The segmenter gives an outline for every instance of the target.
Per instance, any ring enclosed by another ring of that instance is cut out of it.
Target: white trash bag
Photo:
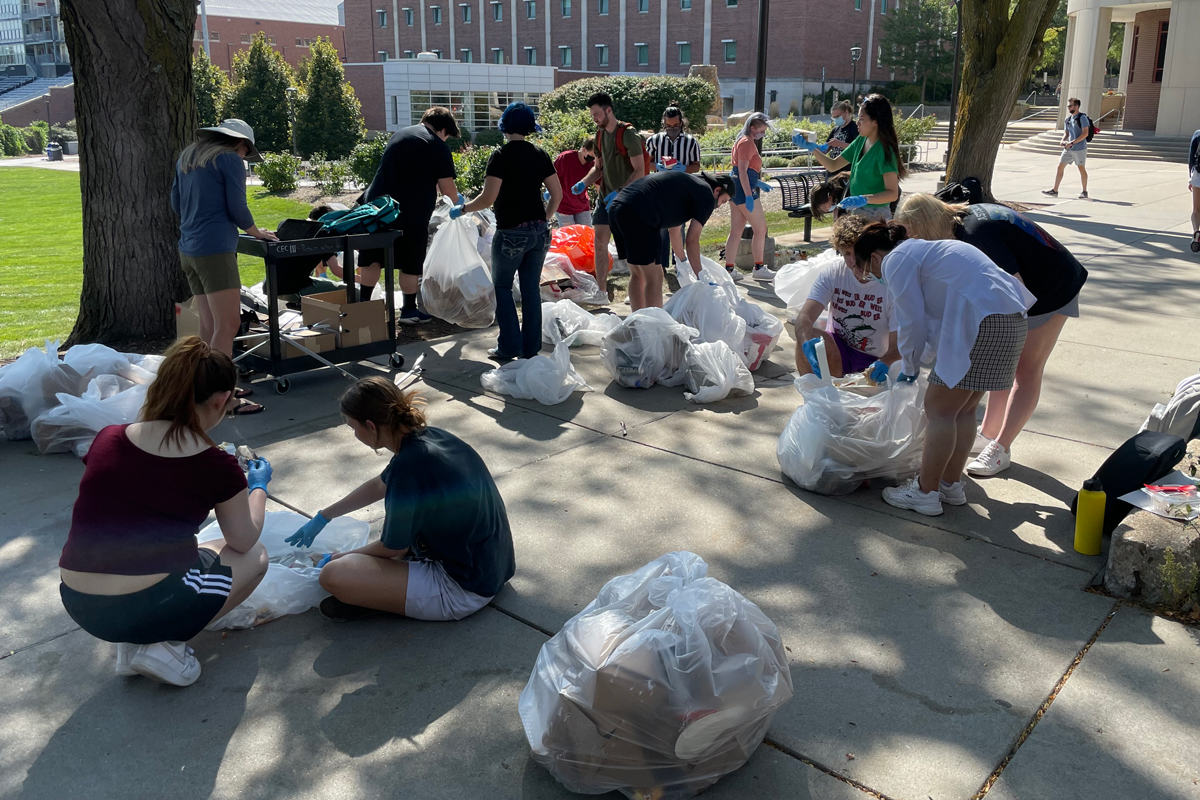
[[[777,444],[777,455],[782,472],[804,489],[827,495],[849,494],[871,479],[877,486],[897,484],[916,475],[920,467],[925,425],[923,410],[924,382],[899,384],[889,381],[889,389],[871,397],[866,397],[825,384],[812,374],[796,378],[796,386],[805,401],[789,420]]]
[[[486,390],[523,399],[533,399],[545,405],[553,405],[564,402],[576,391],[588,392],[593,390],[573,367],[570,360],[569,345],[564,341],[556,345],[552,356],[538,355],[530,359],[520,359],[483,373],[481,377],[481,385]]]
[[[57,397],[60,404],[39,415],[32,423],[31,434],[42,455],[69,452],[81,458],[86,455],[99,431],[109,425],[129,424],[136,421],[144,403],[148,387],[111,374],[103,374],[91,380],[86,391],[78,397],[62,392]]]
[[[635,311],[604,337],[601,343],[601,356],[613,379],[623,386],[630,388],[648,388],[657,383],[669,386],[680,386],[684,380],[684,363],[690,340],[699,335],[697,331],[676,321],[664,309],[651,307]]]
[[[485,328],[491,326],[495,318],[496,298],[490,270],[480,255],[476,245],[478,230],[476,221],[467,215],[456,220],[448,220],[437,229],[425,260],[421,292],[428,313],[448,322],[469,328]]]
[[[549,252],[545,259],[540,280],[540,294],[543,302],[556,302],[562,300],[571,300],[577,303],[592,305],[605,305],[609,302],[607,294],[600,290],[598,283],[593,276],[574,267],[567,256],[561,253]],[[520,295],[514,278],[514,297]]]
[[[731,395],[740,396],[752,394],[754,390],[753,377],[739,354],[735,353],[724,341],[693,344],[688,349],[685,362],[685,383],[689,390],[684,393],[685,399],[698,403],[708,403],[720,401]]]
[[[835,249],[829,248],[809,259],[792,262],[781,267],[776,273],[773,279],[773,288],[775,293],[786,305],[789,309],[798,310],[804,305],[821,269],[830,264],[844,265],[844,259]]]
[[[609,580],[595,599],[542,647],[529,680],[519,698],[518,710],[534,758],[570,791],[594,795],[616,790],[631,798],[683,798],[693,796],[743,765],[762,741],[775,713],[794,695],[788,658],[777,628],[758,607],[729,586],[706,575],[707,565],[696,553],[672,551],[632,573]]]
[[[675,320],[697,330],[699,342],[725,342],[733,352],[741,354],[744,350],[747,330],[746,321],[736,314],[734,310],[738,301],[736,290],[732,290],[730,285],[698,281],[681,288],[668,299],[663,308]]]
[[[287,615],[302,613],[317,605],[330,594],[319,586],[319,570],[314,566],[318,556],[325,553],[342,552],[364,546],[369,538],[370,528],[369,523],[349,517],[337,517],[325,527],[308,548],[293,547],[284,542],[308,521],[304,516],[293,512],[267,512],[260,541],[266,549],[270,563],[266,575],[249,597],[226,615],[210,623],[206,630],[238,629],[247,628]],[[218,523],[214,522],[202,529],[196,537],[199,544],[223,537]]]
[[[784,330],[784,323],[754,303],[743,299],[738,302],[736,312],[746,323],[746,333],[741,353],[750,370],[755,372],[773,351]]]
[[[677,264],[677,275],[681,287],[700,281],[725,285],[732,288],[732,297],[737,298],[736,285],[732,277],[723,266],[705,256],[701,256],[701,271],[700,276],[696,276],[690,265],[681,270]]]
[[[599,346],[604,335],[611,331],[621,323],[621,318],[610,312],[595,314],[589,313],[570,300],[561,300],[552,303],[542,302],[542,337],[544,342],[552,344],[563,342],[572,347],[584,345]]]
[[[57,356],[58,342],[47,340],[44,349],[30,348],[15,361],[0,368],[0,423],[7,439],[13,441],[31,439],[31,424],[36,417],[59,404],[58,395],[63,393],[78,396],[88,384],[77,371],[61,362]]]

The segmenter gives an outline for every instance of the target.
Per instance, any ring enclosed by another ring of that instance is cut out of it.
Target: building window
[[[531,46],[527,46],[524,48],[525,54],[525,63],[528,65],[536,65],[537,61],[536,48]]]
[[[561,0],[561,15],[563,18],[567,18],[571,17],[572,8],[571,7],[571,0]]]
[[[302,47],[309,48],[316,43],[317,40],[313,38],[296,37],[295,42],[297,47]]]
[[[648,65],[648,45],[643,43],[637,43],[635,46],[636,59],[639,66],[643,66]]]
[[[691,48],[690,43],[684,42],[678,42],[678,51],[679,63],[682,65],[687,65],[691,63]]]
[[[194,41],[203,41],[203,36],[202,31],[198,29],[199,30],[194,31]],[[30,36],[33,32],[30,25],[26,25],[26,34]]]
[[[638,13],[649,13],[649,0],[638,0],[637,6],[638,10]]]
[[[608,49],[608,45],[597,44],[596,46],[597,62],[598,66],[605,67],[609,65]]]
[[[378,51],[377,53],[379,62],[386,62],[389,56],[388,51],[384,50],[385,51]]]
[[[738,0],[726,0],[726,4],[728,8],[734,8],[738,7]]]
[[[526,5],[527,19],[533,20],[537,18],[537,4],[536,0],[526,0]]]
[[[252,44],[252,36],[249,34],[241,34],[240,40],[242,44]]]
[[[392,95],[389,97],[390,101],[390,121],[392,124],[399,125],[399,116],[398,99],[396,95]]]
[[[609,11],[609,4],[608,0],[597,0],[598,15],[603,16],[608,15]]]
[[[276,37],[273,35],[267,35],[267,41],[270,46],[276,46]]]
[[[409,50],[403,51],[404,58],[410,59],[414,59],[416,55],[415,51]]]
[[[882,46],[880,45],[877,49],[877,67],[882,67]]]
[[[560,65],[564,67],[568,67],[572,66],[572,48],[568,46],[559,46],[560,56]]]
[[[491,5],[493,12],[493,20],[496,22],[503,22],[503,8],[502,3],[495,0],[492,1]]]
[[[691,0],[680,0],[680,7],[681,11],[686,11],[691,10],[692,6]]]
[[[442,14],[440,6],[430,6],[432,19],[434,25],[442,25]]]
[[[1132,83],[1134,79],[1134,70],[1138,48],[1140,30],[1140,26],[1134,26],[1131,47],[1128,82]]]
[[[460,3],[461,16],[464,24],[470,24],[472,21],[472,13],[471,15],[472,8],[470,4],[464,3]]]
[[[862,4],[861,0],[854,0],[854,10],[860,12],[861,12],[862,8]]]
[[[405,25],[409,27],[414,26],[414,12],[410,7],[402,9],[404,15]]]
[[[1157,83],[1162,82],[1165,63],[1165,58],[1167,45],[1168,25],[1168,21],[1161,21],[1159,25],[1155,66],[1152,80]]]
[[[213,42],[220,41],[220,34],[216,31],[210,30],[209,35],[209,41]]]
[[[460,51],[460,60],[465,63],[473,63],[473,51],[468,48],[462,48]]]
[[[495,47],[492,49],[493,59],[493,63],[500,64],[505,64],[504,52],[503,48]]]
[[[735,40],[722,40],[724,48],[724,59],[725,63],[736,63],[737,49]]]
[[[433,52],[439,60],[443,58],[443,51],[440,49],[435,49],[430,52]]]
[[[880,11],[881,15],[887,15],[888,4],[887,0],[881,0]]]
[[[380,28],[387,28],[387,14],[386,10],[381,9],[377,9],[376,11],[378,19],[378,24]]]

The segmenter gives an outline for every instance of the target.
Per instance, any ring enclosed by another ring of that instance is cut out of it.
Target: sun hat
[[[204,140],[212,137],[208,134],[215,133],[247,141],[249,146],[249,150],[246,157],[246,161],[259,162],[263,160],[255,145],[254,131],[245,121],[235,118],[224,120],[220,125],[216,126],[200,128],[197,133],[197,140]]]
[[[501,117],[498,127],[501,133],[506,133],[524,135],[542,131],[541,126],[536,123],[535,115],[530,107],[522,102],[513,102],[507,106]]]

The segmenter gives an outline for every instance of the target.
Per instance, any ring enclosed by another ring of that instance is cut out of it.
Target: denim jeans
[[[499,326],[498,350],[501,355],[523,358],[531,358],[540,352],[542,344],[542,326],[540,280],[543,264],[551,243],[551,234],[548,226],[544,223],[535,227],[503,229],[495,231],[492,246],[492,274],[497,300],[496,318]],[[522,300],[523,322],[519,321],[512,292],[514,276],[518,277]]]

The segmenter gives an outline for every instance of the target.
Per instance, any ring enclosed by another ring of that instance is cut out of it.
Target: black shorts
[[[202,631],[216,616],[227,600],[232,586],[232,569],[221,564],[218,554],[200,547],[196,565],[186,573],[173,573],[151,587],[131,594],[108,596],[82,593],[60,583],[60,594],[64,607],[73,620],[94,637],[114,643],[149,644],[166,641],[187,641]]]
[[[614,203],[609,215],[613,238],[620,259],[625,259],[629,264],[642,265],[661,263],[662,240],[661,229],[644,221],[635,209],[622,206]]]
[[[421,224],[407,225],[400,228],[403,234],[394,241],[393,250],[395,266],[403,275],[422,275],[428,240],[428,228],[429,220],[425,219]],[[382,249],[361,250],[357,254],[357,267],[362,268],[377,262],[381,267],[386,267],[386,251]]]

